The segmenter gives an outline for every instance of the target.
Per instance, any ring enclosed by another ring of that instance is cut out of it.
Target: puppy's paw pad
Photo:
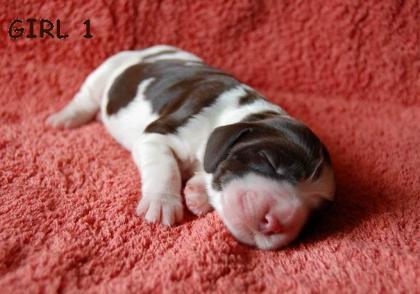
[[[60,115],[60,112],[51,115],[47,118],[46,123],[53,127],[63,127],[64,125],[64,120],[63,115]]]
[[[208,201],[208,196],[204,184],[200,183],[192,183],[188,182],[184,190],[186,205],[191,212],[196,215],[203,215],[211,210],[211,207]]]
[[[78,127],[90,121],[94,114],[88,112],[75,109],[71,103],[65,108],[57,113],[53,114],[47,118],[46,123],[56,128],[73,128]]]
[[[204,184],[199,182],[195,182],[189,181],[186,185],[184,191],[187,194],[196,194],[194,193],[207,194],[206,189]]]
[[[146,195],[142,198],[137,207],[136,210],[137,215],[143,216],[146,221],[150,223],[161,223],[165,225],[171,226],[182,221],[183,217],[183,208],[182,203],[179,196],[159,195],[161,196],[155,195],[152,197]]]
[[[59,112],[48,117],[47,121],[46,122],[53,127],[58,128],[69,128],[76,127],[82,124],[78,118],[77,116],[68,114],[67,113]]]

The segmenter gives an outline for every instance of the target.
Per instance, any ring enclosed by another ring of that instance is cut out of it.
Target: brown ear
[[[252,131],[252,125],[247,123],[236,123],[230,125],[222,126],[215,129],[211,134],[207,142],[204,158],[204,170],[208,173],[213,173],[221,161],[225,159],[228,155],[229,151],[234,144],[243,134],[247,132]]]

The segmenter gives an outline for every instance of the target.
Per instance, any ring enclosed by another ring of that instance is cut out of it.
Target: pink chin
[[[255,175],[249,175],[244,178],[232,181],[222,192],[221,206],[218,212],[229,230],[238,240],[249,245],[255,246],[261,249],[275,249],[285,246],[295,239],[306,220],[308,214],[308,210],[293,187],[287,183],[281,183]]]

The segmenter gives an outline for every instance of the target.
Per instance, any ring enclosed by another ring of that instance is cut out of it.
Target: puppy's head
[[[296,238],[312,211],[318,208],[324,202],[333,200],[335,187],[333,173],[328,153],[325,147],[311,130],[300,122],[285,116],[276,115],[265,119],[253,120],[220,127],[214,130],[207,143],[204,161],[205,171],[211,174],[210,200],[229,230],[239,241],[263,249],[275,249],[286,245]]]

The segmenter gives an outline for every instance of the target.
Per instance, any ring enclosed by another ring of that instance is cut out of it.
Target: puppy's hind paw
[[[70,111],[67,109],[63,109],[63,110],[48,117],[46,121],[47,123],[53,127],[58,128],[75,128],[80,126],[91,120],[92,116],[90,114],[81,112],[78,113],[74,111]]]

